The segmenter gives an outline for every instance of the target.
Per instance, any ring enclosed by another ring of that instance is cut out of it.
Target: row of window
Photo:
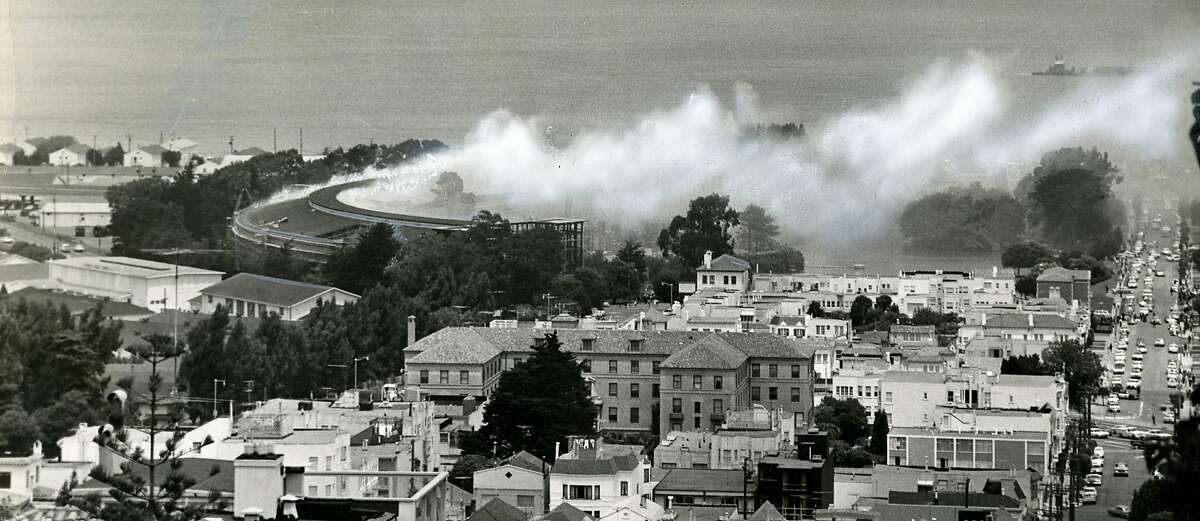
[[[628,374],[641,374],[642,361],[636,360],[630,360],[628,363]],[[608,360],[608,374],[620,374],[619,360]],[[583,373],[593,373],[592,360],[587,358],[582,358],[580,361]],[[656,360],[651,362],[651,374],[660,374],[660,369],[661,361]]]
[[[637,407],[631,407],[629,410],[629,414],[628,419],[631,424],[640,424],[640,409]],[[609,407],[607,416],[608,422],[614,424],[619,422],[619,413],[617,407]]]
[[[460,370],[458,373],[457,383],[463,385],[469,385],[471,382],[470,375],[470,371],[464,370]],[[450,384],[450,370],[440,370],[438,373],[438,384]],[[422,384],[426,384],[430,383],[430,370],[420,370],[419,375],[419,382]]]
[[[767,364],[767,377],[772,378],[779,378],[779,368],[778,364]],[[797,364],[792,364],[790,367],[790,372],[791,378],[797,379],[801,378],[801,365]],[[762,376],[762,364],[752,363],[751,366],[751,376],[757,378]]]
[[[794,403],[799,403],[801,400],[801,388],[797,387],[790,387],[790,401]],[[778,387],[772,386],[767,388],[767,401],[775,401],[779,400]],[[762,400],[761,387],[757,386],[751,386],[751,401],[758,401]]]
[[[644,339],[629,339],[627,346],[627,351],[635,353],[641,352],[644,341]],[[594,351],[596,338],[583,338],[581,341],[581,352],[590,352]]]
[[[630,383],[628,397],[631,398],[640,398],[640,384],[636,383]],[[614,382],[608,384],[608,396],[613,397],[619,397],[619,384]],[[658,398],[660,394],[660,386],[657,382],[651,385],[651,397]]]

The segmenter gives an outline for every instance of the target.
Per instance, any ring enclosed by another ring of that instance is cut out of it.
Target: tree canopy
[[[929,251],[968,251],[972,252],[997,251],[1006,245],[1019,241],[1025,230],[1025,212],[1021,204],[1007,192],[975,186],[968,188],[956,188],[927,195],[906,205],[899,218],[899,228],[910,246]]]
[[[1001,256],[1001,262],[1004,267],[1016,269],[1019,275],[1021,269],[1029,269],[1041,263],[1054,258],[1054,252],[1039,243],[1031,241],[1027,241],[1010,245],[1004,251]]]
[[[715,257],[728,253],[732,253],[734,245],[730,230],[740,224],[739,213],[729,206],[729,197],[714,193],[691,200],[686,215],[676,215],[667,227],[660,232],[657,243],[665,256],[672,256],[680,258],[688,268],[693,270],[701,264],[706,251],[711,251]]]
[[[1055,372],[1062,372],[1068,385],[1068,392],[1071,406],[1076,408],[1087,407],[1087,397],[1095,396],[1099,389],[1100,378],[1103,374],[1103,368],[1099,357],[1076,339],[1053,342],[1042,354],[1043,364]]]
[[[764,208],[751,204],[738,213],[739,224],[737,229],[738,233],[738,240],[743,249],[752,256],[757,255],[761,249],[771,249],[775,238],[779,233],[779,227],[772,216],[768,214]]]

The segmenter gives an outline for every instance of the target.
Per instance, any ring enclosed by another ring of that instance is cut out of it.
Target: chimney
[[[992,278],[998,278],[998,268],[997,266],[993,266],[992,269]]]
[[[1034,321],[1033,314],[1031,313],[1029,314],[1028,315],[1028,325],[1030,328],[1034,327]]]
[[[705,268],[711,268],[712,258],[713,254],[711,250],[707,250],[704,255],[704,264]]]
[[[407,340],[406,347],[414,345],[416,341],[416,317],[410,314],[407,318]]]
[[[987,316],[986,312],[985,312],[981,314],[981,325],[986,327],[987,323]]]

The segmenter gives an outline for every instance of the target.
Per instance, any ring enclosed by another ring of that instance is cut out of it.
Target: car
[[[1093,456],[1091,459],[1091,463],[1092,467],[1098,467],[1096,466],[1102,467],[1104,463],[1104,459],[1103,457]]]
[[[59,246],[59,251],[63,253],[69,253],[71,250],[71,245],[67,244],[63,244]]]
[[[1146,438],[1151,439],[1169,439],[1172,435],[1159,429],[1152,429],[1146,432]]]
[[[1176,344],[1171,344],[1168,348],[1168,352],[1174,354],[1179,352],[1179,346]]]
[[[1140,361],[1144,359],[1144,354],[1140,352],[1136,352],[1131,355],[1131,359],[1135,361]]]
[[[1107,411],[1111,413],[1117,413],[1121,412],[1121,408],[1119,404],[1112,404],[1107,406]]]
[[[1098,428],[1090,428],[1089,434],[1091,438],[1102,439],[1110,437],[1110,432],[1106,430]],[[1097,447],[1097,449],[1101,449],[1101,447]]]
[[[1157,338],[1154,343],[1155,348],[1156,347],[1162,347],[1166,345],[1165,339],[1161,338]]]
[[[1155,272],[1155,276],[1158,277],[1164,277],[1165,275],[1165,274],[1163,271],[1159,270],[1156,271]]]
[[[1124,374],[1125,370],[1123,365],[1119,364],[1115,365],[1112,372],[1115,374]]]
[[[1167,382],[1167,387],[1173,389],[1178,387],[1178,381],[1177,379],[1172,377],[1168,377]]]
[[[1160,319],[1156,316],[1154,316],[1150,321],[1151,324],[1156,326],[1161,324],[1162,323]]]
[[[1178,362],[1175,360],[1169,360],[1167,364],[1167,368],[1170,369],[1177,369],[1178,367]]]
[[[1123,462],[1118,462],[1114,467],[1113,476],[1118,477],[1129,477],[1129,468],[1127,464]]]
[[[1172,424],[1176,423],[1176,415],[1172,412],[1168,411],[1163,414],[1163,422],[1167,424]]]
[[[1080,500],[1085,504],[1093,504],[1097,503],[1098,498],[1096,489],[1091,486],[1086,486],[1082,488],[1080,495]]]
[[[1142,430],[1136,429],[1131,433],[1130,437],[1136,440],[1145,440],[1148,436],[1148,432]]]
[[[1095,446],[1093,453],[1093,457],[1102,459],[1105,455],[1105,449],[1101,446]]]
[[[1137,353],[1142,354],[1148,353],[1148,349],[1145,345],[1139,344],[1137,348]]]
[[[1137,429],[1133,427],[1126,425],[1122,425],[1115,427],[1112,431],[1112,435],[1122,438],[1132,438],[1132,432]]]
[[[1108,509],[1108,514],[1111,516],[1121,518],[1128,518],[1132,509],[1126,505],[1116,505]]]
[[[1138,339],[1136,345],[1140,348],[1142,348],[1146,346],[1144,339]]]
[[[1090,486],[1102,486],[1102,475],[1097,473],[1090,473],[1085,476],[1085,482]]]
[[[78,243],[73,246],[73,251],[77,253],[81,253],[86,251],[86,248],[81,244]]]
[[[15,243],[15,239],[13,237],[9,236],[2,236],[4,237],[0,237],[0,244],[9,245],[11,245]]]
[[[1139,360],[1136,360],[1132,362],[1131,367],[1134,369],[1142,369],[1143,367],[1143,362]]]

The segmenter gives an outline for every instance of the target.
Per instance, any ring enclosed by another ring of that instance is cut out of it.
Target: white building
[[[265,317],[275,312],[284,320],[299,321],[325,302],[342,305],[355,302],[359,299],[358,295],[334,287],[263,276],[243,272],[199,291],[199,295],[191,299],[193,309],[205,314],[212,314],[218,305],[222,306],[233,316]]]
[[[846,340],[852,331],[850,321],[830,318],[820,318],[809,315],[795,316],[788,316],[780,315],[772,318],[769,324],[769,332],[782,336],[789,336],[799,338],[814,338],[839,339]]]
[[[1021,313],[1017,312],[995,313],[984,312],[977,315],[967,315],[964,323],[958,331],[958,345],[962,346],[977,338],[987,338],[1016,339],[1028,341],[1043,342],[1048,346],[1052,342],[1079,338],[1078,328],[1075,323],[1059,315],[1043,313]]]
[[[128,302],[158,312],[166,309],[189,310],[187,302],[199,295],[199,291],[220,281],[222,272],[127,257],[72,257],[49,261],[49,279],[63,289],[98,297]]]
[[[236,151],[231,154],[226,154],[223,158],[221,162],[222,167],[228,166],[249,160],[257,156],[269,154],[269,152],[257,147],[250,147],[245,149]]]
[[[206,160],[193,168],[193,172],[197,175],[210,175],[221,168],[223,167],[220,161],[209,159]]]
[[[179,152],[181,157],[180,164],[181,166],[187,162],[191,157],[195,155],[199,145],[196,142],[186,138],[176,137],[162,145],[167,150]]]
[[[154,167],[159,167],[166,166],[163,157],[163,153],[169,151],[165,148],[156,144],[152,144],[141,147],[129,152],[124,155],[124,166],[129,167],[141,166]]]
[[[576,449],[556,460],[550,472],[550,504],[552,509],[565,502],[596,518],[602,518],[611,514],[622,504],[630,499],[651,494],[650,465],[643,456],[625,453],[609,455],[601,442],[590,440],[577,440]]]
[[[37,147],[46,142],[45,138],[36,137],[21,141],[16,143],[16,146],[20,148],[24,151],[26,156],[32,156],[37,151]]]
[[[38,221],[43,229],[50,230],[58,234],[79,237],[93,237],[104,236],[103,229],[111,224],[111,208],[107,202],[63,202],[55,201],[42,205],[38,212]]]
[[[84,145],[76,143],[53,152],[49,154],[49,164],[59,166],[66,166],[87,165],[87,154],[91,148]]]
[[[696,292],[709,288],[745,292],[749,290],[751,286],[750,274],[751,268],[748,262],[728,254],[722,255],[714,259],[711,251],[706,251],[704,257],[704,263],[696,269]]]
[[[18,146],[11,143],[0,144],[0,164],[5,165],[14,165],[14,157],[16,153],[22,151],[21,147]]]

